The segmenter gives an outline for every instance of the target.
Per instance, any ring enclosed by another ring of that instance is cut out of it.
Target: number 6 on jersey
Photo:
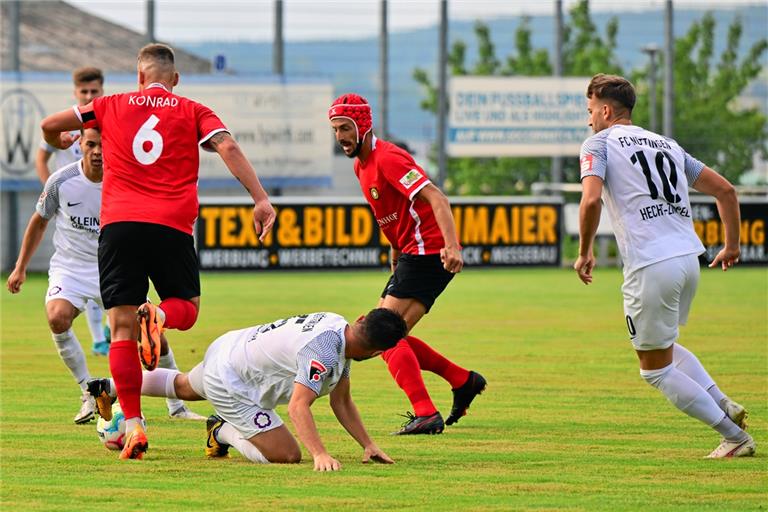
[[[152,114],[142,126],[138,130],[133,140],[132,146],[133,154],[137,161],[144,165],[152,165],[160,156],[163,149],[163,140],[161,134],[154,129],[160,120],[156,115]]]

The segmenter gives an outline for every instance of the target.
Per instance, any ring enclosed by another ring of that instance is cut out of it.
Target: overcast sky
[[[270,0],[155,0],[156,12],[156,35],[158,39],[174,42],[212,40],[235,40],[268,41],[273,39],[273,18],[274,2]],[[380,0],[284,0],[284,37],[290,41],[305,40],[359,38],[378,34]],[[451,19],[469,20],[516,16],[523,14],[550,14],[555,2],[546,0],[448,0],[448,12]],[[145,0],[65,0],[99,16],[141,32],[146,28],[146,4]],[[427,27],[438,23],[439,0],[389,0],[389,31],[399,31]],[[675,8],[697,8],[710,9],[727,5],[765,5],[765,1],[755,0],[674,0]],[[665,0],[632,0],[630,7],[622,6],[622,11],[631,8],[636,10],[663,9]],[[607,11],[617,10],[617,5],[624,3],[613,0],[592,0],[590,4],[594,10]],[[564,0],[565,12],[576,0]]]

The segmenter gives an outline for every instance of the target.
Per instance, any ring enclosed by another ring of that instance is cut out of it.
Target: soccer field
[[[359,464],[362,451],[335,420],[324,396],[312,408],[328,452],[342,462],[341,473],[315,473],[306,450],[300,465],[255,465],[235,453],[230,461],[204,459],[205,424],[168,419],[163,399],[143,398],[151,448],[143,461],[120,461],[97,441],[94,422],[84,426],[73,425],[72,418],[79,407],[78,389],[57,354],[45,322],[43,305],[46,277],[32,275],[19,296],[3,291],[0,435],[1,509],[6,510],[262,510],[653,510],[765,510],[768,503],[768,273],[765,268],[738,267],[726,273],[702,268],[702,278],[688,326],[682,329],[681,343],[697,354],[723,390],[750,410],[749,429],[759,446],[755,457],[735,460],[703,460],[720,440],[714,431],[677,411],[660,393],[641,380],[622,316],[619,269],[596,269],[594,283],[587,288],[567,269],[466,270],[453,282],[413,333],[462,365],[480,372],[488,379],[488,390],[476,400],[466,417],[439,436],[392,436],[409,405],[379,358],[352,365],[352,393],[371,436],[397,463],[393,466]],[[190,332],[167,332],[180,367],[185,371],[201,360],[208,344],[221,333],[300,313],[324,310],[337,312],[352,320],[374,306],[388,275],[382,272],[306,273],[203,274],[202,310],[198,323]],[[75,327],[95,377],[108,374],[107,360],[90,355],[90,340],[84,320],[77,319]],[[452,401],[449,386],[430,373],[424,376],[437,407],[447,416]],[[191,408],[206,416],[213,410],[206,402],[197,402]],[[284,405],[277,410],[289,424]]]

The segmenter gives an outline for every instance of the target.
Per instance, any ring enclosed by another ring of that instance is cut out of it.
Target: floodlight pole
[[[14,190],[9,190],[8,195],[8,251],[6,263],[7,268],[11,269],[16,259],[19,249],[19,206],[18,191]],[[21,22],[21,6],[19,0],[14,0],[9,3],[9,11],[11,55],[11,68],[15,72],[17,81],[20,82],[21,62],[20,58],[21,32],[20,28]]]
[[[388,139],[388,112],[389,108],[388,103],[389,90],[388,63],[388,4],[387,0],[381,0],[380,5],[380,30],[379,47],[380,51],[379,58],[380,70],[379,74],[380,82],[380,113],[378,127],[379,132],[384,139]]]
[[[674,131],[674,43],[673,20],[673,7],[672,0],[666,0],[665,11],[665,65],[664,88],[664,101],[663,105],[664,115],[663,124],[664,122],[663,133],[666,137],[673,137]]]
[[[275,0],[274,9],[274,29],[273,52],[273,73],[282,77],[284,74],[284,48],[283,25],[283,0]]]
[[[438,62],[437,121],[437,149],[438,171],[438,184],[441,189],[444,185],[447,171],[446,143],[445,145],[446,134],[447,100],[446,96],[447,90],[447,51],[448,29],[447,0],[440,0],[439,54]]]
[[[649,77],[648,75],[649,88],[648,92],[649,98],[649,129],[653,132],[657,132],[657,107],[656,84],[656,55],[660,50],[658,46],[653,44],[642,47],[642,51],[649,55]]]
[[[146,5],[146,34],[147,42],[152,43],[156,41],[155,34],[155,0],[147,0]]]
[[[555,30],[554,59],[554,77],[561,77],[563,74],[563,57],[562,53],[563,37],[563,17],[562,0],[555,0]],[[560,183],[563,178],[563,161],[562,156],[558,154],[552,158],[551,167],[551,183]]]

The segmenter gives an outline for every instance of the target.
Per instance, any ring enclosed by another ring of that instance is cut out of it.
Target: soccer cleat
[[[402,426],[401,430],[392,433],[392,435],[404,435],[427,434],[439,434],[443,432],[444,428],[444,421],[439,411],[429,416],[415,416],[413,413],[409,412],[402,416],[408,419]]]
[[[110,421],[112,418],[112,405],[115,401],[114,397],[110,396],[111,387],[110,380],[105,378],[99,378],[95,379],[92,379],[87,382],[87,391],[95,402],[98,413],[105,421]]]
[[[733,422],[743,430],[747,428],[746,417],[747,419],[748,414],[745,408],[741,405],[727,398],[721,399],[721,404],[724,406],[726,414]]]
[[[148,441],[143,428],[140,424],[137,424],[133,431],[127,435],[124,446],[119,457],[121,459],[142,459],[144,454],[148,449]]]
[[[745,439],[739,442],[733,442],[723,439],[720,445],[705,458],[712,458],[710,459],[741,457],[753,456],[756,450],[756,444],[753,438],[747,433]]]
[[[140,348],[139,352],[141,361],[147,371],[151,371],[156,368],[160,357],[161,345],[160,336],[163,330],[163,322],[157,314],[157,307],[149,302],[146,302],[137,309],[137,320],[139,324],[139,340]]]
[[[183,405],[172,412],[169,411],[169,417],[173,419],[195,420],[198,421],[205,421],[207,418],[192,411],[185,405]]]
[[[452,390],[453,396],[453,402],[450,415],[445,422],[447,426],[457,422],[462,416],[466,415],[468,409],[474,398],[485,390],[486,386],[486,381],[483,376],[476,372],[470,370],[467,382],[457,389]]]
[[[84,424],[90,422],[94,417],[96,409],[96,404],[94,398],[86,392],[84,392],[81,399],[82,403],[79,412],[74,416],[74,424]]]
[[[97,356],[107,356],[109,353],[110,343],[106,341],[100,341],[102,342],[97,342],[93,344],[92,349],[92,353]]]
[[[220,443],[216,438],[216,434],[221,427],[225,422],[222,418],[217,415],[211,415],[207,420],[206,424],[207,434],[207,438],[205,451],[205,455],[209,458],[228,458],[229,456],[228,449],[229,451],[230,444]]]

